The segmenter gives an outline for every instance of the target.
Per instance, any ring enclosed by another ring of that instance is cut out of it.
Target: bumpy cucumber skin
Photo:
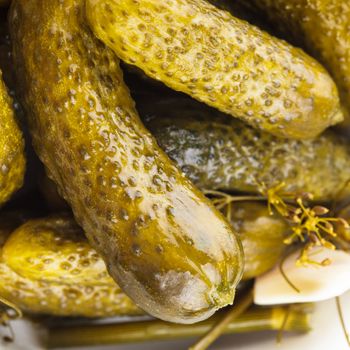
[[[69,216],[61,216],[27,221],[10,235],[0,253],[0,296],[15,304],[23,311],[31,313],[42,313],[60,316],[73,316],[100,317],[141,314],[142,312],[121,290],[108,275],[103,261],[88,244],[81,230]],[[2,229],[1,236],[6,236]]]
[[[0,111],[1,129],[0,136],[1,152],[0,150],[1,163],[0,167],[4,165],[4,172],[0,172],[0,204],[5,203],[15,191],[21,188],[23,184],[26,167],[24,144],[24,140],[17,121],[20,121],[21,115],[19,109],[15,110],[16,105],[10,96],[14,96],[12,89],[14,85],[13,69],[10,66],[10,61],[9,57],[10,51],[10,47],[7,36],[8,34],[6,29],[5,16],[1,12],[0,17],[1,22],[0,27],[0,65],[3,71],[0,71]],[[6,3],[0,1],[0,6]]]
[[[25,170],[24,140],[21,132],[16,122],[14,111],[12,104],[12,100],[2,79],[2,74],[0,70],[0,206],[9,200],[13,193],[22,187],[24,178]]]
[[[82,229],[68,216],[62,216],[42,219],[31,220],[24,224],[9,237],[3,249],[3,258],[5,262],[10,268],[23,277],[33,280],[39,280],[58,283],[63,283],[93,285],[114,285],[115,283],[111,277],[107,274],[105,263],[91,247],[85,238]]]
[[[314,195],[315,200],[330,201],[344,185],[349,178],[350,170],[350,152],[348,143],[330,131],[313,140],[294,140],[282,139],[248,127],[242,123],[192,100],[175,98],[156,102],[138,104],[139,111],[144,117],[146,125],[156,137],[160,145],[191,180],[199,187],[203,189],[219,189],[227,191],[236,191],[258,193],[263,183],[268,187],[272,187],[284,182],[286,191],[296,192],[308,192]],[[350,195],[349,185],[341,194],[345,197]]]
[[[84,229],[93,247],[103,256],[110,274],[137,305],[156,317],[174,322],[191,323],[207,318],[219,308],[233,302],[235,289],[243,270],[241,245],[227,221],[172,163],[140,121],[123,79],[118,60],[112,52],[96,39],[86,26],[82,11],[83,0],[56,0],[45,2],[38,0],[15,0],[11,9],[10,25],[14,46],[14,57],[25,103],[28,110],[34,144],[39,156],[46,166],[50,177],[56,182],[61,193],[71,206],[78,222]]]
[[[239,233],[243,247],[245,260],[243,279],[245,280],[257,277],[274,267],[281,257],[286,247],[284,241],[289,231],[289,227],[286,221],[278,215],[271,215],[266,205],[261,203],[253,202],[242,202],[233,206],[230,221],[232,225]]]
[[[289,35],[293,41],[302,46],[311,54],[322,62],[329,71],[338,85],[341,101],[347,110],[346,117],[346,124],[350,126],[350,18],[350,2],[342,0],[254,0],[249,2],[251,6],[256,5],[262,12],[280,29],[282,33]]]
[[[29,220],[14,231],[14,227],[22,221],[21,216],[11,214],[1,218],[0,227],[0,244],[4,247],[0,251],[0,295],[16,305],[23,311],[30,313],[42,313],[59,316],[68,316],[103,317],[142,314],[141,310],[128,298],[108,275],[105,265],[102,259],[88,243],[81,229],[70,216],[64,214],[38,219]],[[230,222],[240,233],[245,255],[244,279],[249,279],[260,275],[274,266],[283,253],[285,246],[283,242],[288,228],[283,219],[269,215],[266,205],[254,202],[243,202],[232,211]]]
[[[142,314],[142,311],[117,287],[102,285],[91,286],[58,284],[24,278],[17,274],[4,263],[0,256],[0,296],[13,303],[24,312],[36,314],[48,314],[58,316],[65,316],[72,317],[76,316],[89,317],[103,317]]]
[[[166,1],[152,0],[86,0],[86,8],[88,20],[96,35],[106,44],[113,49],[122,60],[140,68],[149,76],[161,81],[173,89],[184,92],[197,99],[243,120],[256,128],[262,129],[278,136],[298,139],[315,137],[327,127],[341,121],[342,117],[337,89],[329,75],[321,65],[302,51],[282,41],[243,21],[233,17],[227,12],[219,9],[203,0],[170,0]]]

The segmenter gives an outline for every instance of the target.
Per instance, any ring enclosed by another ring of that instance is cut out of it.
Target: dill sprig
[[[248,196],[250,195],[242,196],[234,196],[230,194],[221,191],[213,190],[203,190],[203,193],[207,196],[209,196],[214,206],[224,214],[226,218],[230,221],[233,208],[233,203],[243,201],[266,201],[266,197],[262,196]]]
[[[327,216],[329,209],[323,206],[318,205],[312,206],[308,206],[309,202],[313,199],[313,195],[309,193],[294,194],[290,192],[285,192],[285,183],[281,183],[274,187],[268,188],[264,185],[261,186],[261,194],[266,197],[270,213],[273,213],[272,208],[290,223],[291,234],[284,240],[285,244],[290,245],[297,242],[304,243],[297,261],[297,265],[305,265],[312,264],[322,266],[330,265],[330,260],[326,259],[320,262],[313,260],[310,254],[314,247],[322,247],[333,250],[337,248],[334,243],[334,239],[338,236],[336,230],[336,223],[347,229],[349,225],[344,219],[335,217]]]
[[[302,243],[303,245],[301,252],[297,260],[297,265],[304,265],[311,264],[323,266],[330,264],[330,260],[326,259],[320,262],[313,260],[310,253],[314,247],[322,247],[333,250],[336,249],[335,242],[339,242],[342,238],[337,234],[337,227],[348,229],[350,226],[344,219],[330,216],[329,209],[321,205],[309,206],[309,203],[313,200],[313,195],[305,192],[301,193],[290,192],[285,190],[286,185],[282,182],[272,187],[267,187],[264,183],[259,185],[261,196],[236,196],[219,191],[215,191],[205,190],[204,193],[210,196],[215,206],[230,220],[233,208],[233,203],[240,201],[251,201],[261,200],[266,201],[270,214],[277,213],[289,223],[291,233],[285,238],[284,242],[287,246],[296,243]]]

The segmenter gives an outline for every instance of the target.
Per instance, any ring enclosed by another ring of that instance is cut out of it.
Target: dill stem
[[[224,317],[215,324],[212,329],[211,329],[197,342],[188,349],[190,350],[206,350],[225,330],[230,322],[232,321],[242,314],[253,302],[253,292],[254,291],[250,290],[226,313]]]
[[[342,328],[343,332],[349,347],[350,347],[350,336],[347,330],[343,314],[341,305],[340,298],[338,295],[335,299],[336,301],[337,309],[338,313]]]
[[[140,342],[160,340],[167,340],[200,336],[206,333],[220,320],[222,316],[220,312],[209,319],[198,323],[189,325],[179,324],[174,324],[158,320],[98,325],[60,326],[54,326],[48,329],[48,348],[101,345],[108,345]],[[257,331],[276,330],[280,329],[285,319],[285,316],[288,311],[287,307],[280,306],[278,307],[252,307],[234,320],[230,322],[224,332],[226,334],[241,333]],[[310,330],[309,322],[308,309],[302,306],[297,310],[290,311],[287,321],[284,327],[284,331],[301,332],[306,332]]]
[[[0,304],[2,304],[6,307],[15,312],[16,313],[9,318],[13,319],[22,318],[23,316],[22,312],[16,305],[11,302],[0,296]],[[6,315],[8,316],[8,312]],[[0,318],[1,320],[1,316],[0,314]]]
[[[293,289],[298,293],[300,293],[301,292],[299,288],[291,281],[287,275],[284,270],[284,264],[287,258],[292,254],[293,254],[293,250],[290,254],[286,254],[281,260],[279,264],[279,268],[280,272],[285,280],[290,286]]]

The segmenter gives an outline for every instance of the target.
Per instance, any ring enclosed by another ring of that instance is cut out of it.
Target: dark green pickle
[[[193,323],[207,318],[219,308],[233,302],[236,286],[242,276],[242,249],[239,241],[229,224],[210,202],[172,163],[140,121],[120,70],[118,58],[95,37],[86,26],[82,0],[14,0],[10,15],[10,30],[14,45],[14,59],[22,95],[29,117],[34,145],[39,156],[47,168],[49,177],[55,181],[61,194],[71,206],[78,223],[83,227],[92,245],[104,258],[108,271],[129,297],[145,311],[161,319],[183,323]]]
[[[138,106],[148,128],[152,131],[160,145],[194,183],[201,189],[248,192],[258,194],[263,184],[268,187],[273,187],[285,182],[285,191],[298,192],[308,192],[314,195],[315,200],[330,201],[345,184],[349,178],[350,170],[350,149],[348,143],[340,137],[330,131],[313,140],[291,140],[281,139],[251,128],[242,123],[194,101],[186,98],[171,98],[163,101],[148,100],[151,102],[139,101]],[[346,198],[350,193],[349,186],[340,194]]]

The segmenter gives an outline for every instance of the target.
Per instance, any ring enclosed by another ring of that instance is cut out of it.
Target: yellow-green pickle
[[[32,313],[40,313],[63,316],[105,317],[109,316],[142,314],[141,310],[125,295],[108,274],[103,261],[96,252],[88,243],[82,231],[70,216],[59,216],[33,220],[29,220],[12,233],[1,230],[2,247],[0,257],[0,296],[13,303],[22,311]]]
[[[230,221],[232,225],[239,234],[243,247],[245,259],[244,260],[244,270],[243,279],[250,279],[261,275],[276,265],[285,251],[286,246],[284,241],[290,230],[290,228],[285,220],[277,215],[271,215],[266,205],[261,203],[253,202],[239,202],[234,204],[230,216]]]
[[[27,220],[18,213],[11,213],[7,215],[2,214],[0,225],[0,274],[1,278],[0,289],[0,297],[4,298],[14,304],[24,312],[68,316],[103,317],[140,314],[144,313],[125,295],[108,274],[103,260],[89,244],[82,230],[68,214],[61,214],[43,218]],[[285,248],[283,241],[288,231],[288,226],[282,218],[270,215],[265,204],[253,202],[244,202],[233,208],[229,221],[240,234],[245,255],[245,268],[243,278],[249,279],[262,274],[274,266],[280,258]]]
[[[140,101],[138,106],[147,126],[155,136],[160,145],[165,151],[194,183],[201,189],[248,192],[259,194],[264,187],[270,188],[285,183],[285,191],[297,193],[306,192],[313,194],[315,200],[324,201],[329,201],[341,191],[341,197],[348,197],[350,193],[350,188],[345,186],[350,177],[350,150],[348,142],[329,130],[314,140],[291,140],[278,138],[263,132],[252,129],[241,122],[228,117],[195,101],[189,99],[176,97],[161,100],[157,102],[150,98],[148,102]]]
[[[173,89],[184,92],[197,99],[236,117],[255,127],[280,136],[299,139],[315,137],[327,127],[343,120],[336,86],[327,72],[319,63],[302,51],[233,16],[203,0],[172,0],[165,3],[154,0],[86,0],[86,8],[88,20],[96,35],[106,44],[113,49],[122,60],[140,68],[149,76],[161,81]]]
[[[250,279],[259,276],[268,270],[276,264],[285,250],[286,246],[284,240],[290,232],[290,228],[284,218],[275,214],[271,214],[266,203],[262,203],[251,201],[240,201],[233,204],[227,204],[232,207],[227,215],[227,206],[224,206],[221,210],[237,233],[242,243],[244,254],[244,271],[242,279]],[[49,179],[43,180],[47,185],[41,191],[48,190],[49,198],[48,204],[50,208],[58,208],[63,211],[67,208],[62,199],[58,196],[56,187]],[[11,258],[20,270],[23,262],[25,266],[23,259],[18,259],[15,255]],[[34,269],[32,273],[34,277],[39,272]],[[42,245],[41,249],[45,254],[46,247]],[[181,103],[177,102],[177,105],[181,111]],[[62,274],[62,278],[68,278],[66,274]],[[20,249],[20,242],[18,242],[18,249]],[[227,194],[222,193],[223,197]],[[191,111],[191,108],[186,109]]]
[[[342,103],[347,110],[347,124],[350,124],[350,17],[350,2],[347,0],[254,0],[248,2],[250,6],[259,8],[260,13],[264,13],[271,22],[296,43],[304,47],[311,54],[321,61],[330,72],[338,86]]]
[[[346,277],[328,281],[322,271],[337,277],[345,273],[350,243],[350,0],[0,0],[0,349],[50,349],[102,347],[138,342],[139,348],[152,347],[151,341],[170,341],[198,337],[190,346],[175,342],[175,347],[197,350],[208,350],[221,335],[265,331],[302,333],[310,331],[310,316],[319,297],[340,295],[348,286]],[[334,298],[345,337],[333,343],[337,349],[348,340],[340,296]]]
[[[25,171],[25,166],[24,143],[23,137],[15,118],[15,114],[12,104],[12,100],[2,79],[2,73],[0,69],[0,206],[9,200],[13,193],[21,187],[23,183]]]
[[[21,93],[28,113],[34,145],[39,156],[47,168],[48,174],[56,183],[62,195],[72,207],[75,217],[86,233],[91,244],[104,259],[109,272],[129,297],[146,312],[159,318],[174,322],[191,323],[207,318],[219,308],[233,302],[236,286],[242,276],[243,264],[242,249],[238,239],[230,225],[205,196],[175,167],[140,121],[127,88],[124,83],[118,60],[114,53],[97,40],[87,27],[82,0],[14,0],[10,14],[10,30],[14,48],[14,59]]]

